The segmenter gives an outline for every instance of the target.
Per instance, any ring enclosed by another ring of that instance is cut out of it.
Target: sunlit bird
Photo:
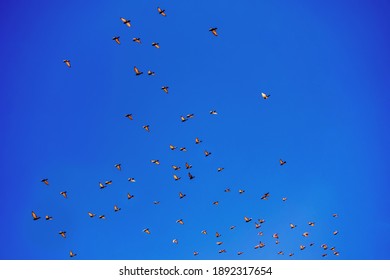
[[[162,8],[158,7],[157,10],[160,15],[165,16],[166,16],[165,9],[160,9]]]
[[[197,136],[195,139],[195,144],[199,144],[203,141],[201,140],[200,140]]]
[[[206,230],[202,230],[201,233],[203,234],[207,234],[207,231]]]
[[[328,245],[326,244],[322,244],[321,247],[322,249],[327,250],[328,249]]]
[[[171,145],[169,146],[171,150],[175,150],[177,147],[173,145]]]
[[[269,95],[268,95],[262,92],[261,94],[263,99],[267,99],[271,96]]]
[[[188,150],[184,147],[182,147],[178,150],[185,152]]]
[[[261,227],[261,224],[255,222],[255,228],[257,229]]]
[[[150,232],[149,228],[147,228],[142,231],[145,233],[150,234]]]
[[[48,215],[46,215],[45,218],[47,220],[53,220],[53,217]]]
[[[304,232],[302,235],[302,236],[307,237],[309,236],[309,233],[308,232]]]
[[[276,239],[280,238],[279,237],[278,233],[274,233],[272,237]]]
[[[136,75],[137,76],[141,75],[142,73],[143,75],[143,72],[139,70],[135,65],[134,68],[133,68]]]
[[[238,254],[236,255],[242,255],[244,253],[240,251],[236,253]]]
[[[107,186],[100,182],[99,181],[99,185],[100,189],[103,189],[107,187]]]
[[[224,249],[220,250],[219,249],[218,253],[226,253],[226,250]]]
[[[114,205],[114,211],[117,212],[121,210],[121,208],[120,208],[116,205]]]
[[[141,44],[141,39],[139,38],[133,38],[132,40],[133,42]]]
[[[283,251],[279,251],[278,254],[279,255],[284,255],[284,252]]]
[[[184,224],[184,221],[181,219],[177,220],[176,223],[178,223],[182,225]]]
[[[270,195],[270,193],[268,192],[264,194],[261,198],[263,200],[267,200]]]
[[[230,188],[226,188],[224,191],[225,192],[230,192],[231,191]]]
[[[150,70],[148,70],[147,74],[150,76],[155,75],[155,72]]]
[[[67,192],[66,191],[62,191],[61,193],[60,191],[60,195],[61,195],[65,198],[67,198]]]
[[[296,228],[296,225],[291,223],[290,224],[290,228],[292,229]]]
[[[166,86],[162,86],[161,88],[164,92],[168,94],[168,88],[170,87]]]
[[[184,122],[188,120],[183,116],[180,117],[181,121],[182,122]]]
[[[155,159],[153,159],[152,158],[151,163],[158,165],[160,164],[160,161]]]
[[[265,222],[265,220],[263,219],[258,219],[258,222],[261,224]]]
[[[125,117],[131,120],[133,120],[133,118],[132,114],[126,114]]]
[[[187,116],[187,119],[189,119],[194,117],[194,114],[187,114],[186,118]]]
[[[66,232],[64,231],[60,231],[59,234],[64,238],[66,238]]]
[[[99,219],[106,219],[105,215],[101,215],[100,214]]]
[[[308,222],[309,227],[310,226],[314,226],[315,224],[315,222]]]
[[[62,61],[68,66],[66,67],[71,68],[71,65],[70,60],[69,60],[66,59]]]
[[[281,158],[279,161],[279,162],[281,166],[285,165],[287,162],[282,160]]]
[[[180,167],[173,165],[172,164],[172,168],[177,171],[178,170],[180,170]]]
[[[224,168],[222,167],[218,167],[217,170],[217,172],[220,172],[224,170]]]
[[[333,233],[333,235],[337,235],[338,233],[338,231],[336,229]]]
[[[193,253],[194,256],[197,256],[199,253],[195,251]]]
[[[36,215],[36,214],[33,210],[32,213],[33,220],[37,220],[41,218],[40,217]]]
[[[128,178],[128,181],[132,183],[136,182],[135,178]]]
[[[245,216],[244,218],[245,222],[249,222],[253,219],[251,218],[249,218]]]
[[[159,43],[153,42],[152,45],[153,46],[158,49],[159,47],[160,49]]]
[[[173,239],[172,242],[174,244],[178,244],[178,240],[177,239]]]
[[[206,150],[205,149],[204,153],[207,158],[209,155],[211,155],[211,152],[209,152]]]
[[[113,40],[118,44],[120,44],[120,39],[119,41],[120,37],[118,36],[116,36],[111,39]]]
[[[69,254],[70,257],[72,258],[76,256],[78,254],[73,253],[73,251],[70,251]]]
[[[120,172],[121,170],[121,164],[117,163],[119,164],[115,164],[114,167],[118,169]]]
[[[214,27],[212,28],[210,28],[209,31],[213,33],[212,34],[215,36],[218,36],[217,31],[218,28]]]
[[[42,179],[41,182],[42,182],[46,185],[49,185],[49,183],[48,179]]]
[[[237,226],[232,225],[232,227],[231,225],[229,229],[231,230],[235,228]]]
[[[192,167],[192,165],[191,165],[186,162],[185,164],[186,168],[187,169],[193,168]]]
[[[134,195],[132,195],[129,193],[127,193],[127,198],[130,199],[134,198]]]
[[[304,250],[306,247],[304,245],[300,245],[300,250]]]
[[[92,218],[96,216],[97,215],[91,212],[88,212],[89,217]]]
[[[215,205],[219,205],[219,201],[215,201],[211,204]]]
[[[224,243],[222,241],[218,241],[217,243],[216,241],[216,245],[220,245]]]
[[[239,194],[243,194],[245,191],[246,190],[239,189],[238,193],[239,191]]]
[[[290,252],[289,257],[291,257],[295,254],[293,253],[291,253]]]
[[[106,186],[107,185],[111,185],[112,184],[112,180],[107,180],[109,181],[105,181]]]
[[[147,132],[151,132],[150,131],[149,125],[144,125],[143,127]]]
[[[213,110],[209,112],[211,115],[217,115],[218,114],[217,111]]]
[[[287,197],[283,197],[282,200],[284,203],[287,199]]]
[[[182,193],[183,192],[179,192],[179,198],[181,199],[185,197],[187,195]]]
[[[335,213],[331,215],[333,216],[331,217],[337,218],[338,216],[339,215]]]
[[[126,19],[122,17],[120,19],[126,26],[131,27],[131,21]]]
[[[175,181],[180,180],[181,177],[178,177],[178,176],[174,174],[173,177]]]

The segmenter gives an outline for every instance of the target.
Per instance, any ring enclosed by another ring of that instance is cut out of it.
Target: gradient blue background
[[[197,0],[147,1],[24,1],[0,2],[1,63],[0,159],[1,171],[1,259],[68,259],[69,249],[77,253],[77,259],[194,259],[192,252],[199,251],[198,259],[286,259],[292,251],[295,259],[321,259],[321,243],[335,246],[340,253],[339,259],[390,259],[389,148],[389,20],[390,4],[386,1],[201,1]],[[261,229],[265,236],[259,237],[253,223],[244,223],[243,216],[266,219]],[[133,75],[134,64],[145,73],[149,68],[157,73],[155,77]],[[186,160],[193,165],[191,172],[197,177],[190,182],[183,167]],[[106,215],[107,220],[89,219],[87,211]],[[194,112],[195,118],[181,124],[179,116]],[[169,144],[187,147],[188,152],[170,151]],[[113,179],[113,184],[102,191],[98,182]],[[120,16],[130,19],[133,27],[128,28],[119,21]],[[219,37],[214,37],[207,29],[218,26]],[[267,244],[262,250],[252,249],[260,240]],[[280,236],[280,244],[276,245],[271,237],[276,231]],[[268,202],[259,199],[266,191],[272,193]],[[167,17],[158,15],[157,6],[166,9]],[[312,241],[315,245],[300,252],[299,244],[308,245]],[[260,98],[261,91],[272,95],[267,101]],[[112,41],[112,36],[121,36],[121,46]],[[141,46],[131,41],[132,37],[142,37]],[[32,221],[31,209],[43,218]],[[174,173],[171,164],[181,165],[182,170]],[[68,237],[63,239],[57,234],[61,230],[67,231]],[[188,195],[182,201],[177,197],[180,190]],[[72,69],[65,66],[63,59],[71,59]],[[67,201],[58,193],[65,190],[69,193]],[[135,200],[126,200],[127,191],[135,195]],[[169,95],[160,90],[163,85],[169,85]],[[141,129],[144,124],[150,124],[150,134]],[[150,46],[153,41],[160,42],[160,50]],[[161,166],[151,164],[150,159],[160,159]],[[176,183],[171,176],[175,173],[183,178]],[[279,157],[288,161],[284,167],[279,166]],[[213,152],[210,157],[204,158],[203,149]],[[147,235],[141,231],[148,226],[153,234]],[[124,117],[128,112],[134,115],[133,122]],[[120,162],[123,169],[120,173],[113,165]],[[54,216],[54,221],[44,221],[46,214]],[[136,177],[137,183],[130,184],[127,177]],[[50,187],[39,181],[49,177]],[[194,144],[195,136],[204,141],[199,145]],[[219,112],[217,116],[208,115],[213,108]],[[114,214],[114,203],[123,209]],[[226,167],[222,173],[215,172],[218,166]],[[315,227],[308,227],[307,221],[316,221]],[[217,240],[214,236],[215,230],[223,235]],[[228,254],[218,254],[218,249],[226,249]],[[209,235],[199,234],[202,229],[208,229]],[[186,225],[174,223],[182,217]],[[290,231],[289,222],[299,225]],[[246,191],[242,196],[237,193],[240,187]],[[232,193],[224,193],[225,187],[231,187]],[[171,244],[174,237],[180,241],[178,245]],[[309,239],[300,235],[309,230]],[[225,243],[220,246],[214,245],[219,239]],[[332,213],[338,213],[340,218],[332,219]],[[238,250],[246,252],[241,256],[235,255]],[[279,250],[286,252],[284,256],[276,255]],[[284,204],[280,199],[284,196],[289,198]],[[218,207],[210,204],[219,199]],[[328,251],[329,259],[337,258]],[[331,233],[339,229],[337,237]]]

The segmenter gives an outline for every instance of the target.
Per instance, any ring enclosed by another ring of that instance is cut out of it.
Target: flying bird
[[[309,227],[310,226],[314,226],[316,224],[313,222],[308,222]]]
[[[45,218],[47,220],[53,220],[53,217],[48,215],[46,215]]]
[[[333,235],[337,235],[338,233],[338,231],[336,229],[333,233]]]
[[[120,37],[118,36],[116,36],[111,39],[113,40],[118,44],[120,44],[120,39],[119,41]]]
[[[120,172],[121,170],[121,164],[117,163],[119,164],[115,164],[114,167],[118,169]]]
[[[216,205],[220,204],[219,203],[219,201],[215,201],[211,204]]]
[[[177,220],[176,223],[178,223],[182,225],[184,224],[184,221],[181,219]]]
[[[149,125],[144,125],[143,128],[148,132],[150,132]]]
[[[60,231],[59,234],[64,238],[66,238],[66,232],[64,231]]]
[[[165,17],[166,16],[165,11],[165,9],[160,9],[162,8],[158,7],[157,10],[159,14]]]
[[[61,195],[65,198],[67,198],[67,192],[66,191],[62,191],[61,193],[60,191],[60,195]]]
[[[192,167],[192,165],[191,165],[186,162],[185,164],[186,168],[187,169],[193,168]]]
[[[105,215],[101,215],[100,214],[99,219],[105,219],[106,218]]]
[[[188,176],[190,180],[194,179],[196,177],[194,176],[189,172],[188,171]]]
[[[339,215],[335,213],[331,215],[333,216],[331,217],[337,218],[338,216]]]
[[[166,86],[162,86],[161,88],[164,92],[168,94],[168,88],[170,87]]]
[[[158,49],[159,47],[160,49],[159,43],[153,42],[152,45],[153,46]]]
[[[182,122],[184,122],[188,120],[183,116],[180,117],[181,121]]]
[[[180,180],[181,177],[176,176],[178,175],[173,175],[173,177],[175,181]]]
[[[304,250],[306,247],[304,245],[300,245],[300,250]]]
[[[139,38],[133,38],[132,40],[133,42],[141,44],[141,39]]]
[[[328,249],[328,245],[326,244],[322,244],[321,247],[322,249],[327,250]]]
[[[220,233],[216,232],[216,235],[215,233],[216,238],[220,237],[222,235]]]
[[[172,164],[172,168],[175,170],[180,170],[180,167],[173,165]]]
[[[281,158],[279,161],[281,166],[285,165],[287,162],[282,160]]]
[[[265,193],[261,198],[263,200],[267,200],[270,195],[269,192]]]
[[[150,70],[149,69],[147,73],[150,77],[151,76],[153,75],[154,77],[155,73],[155,72]]]
[[[46,185],[49,185],[49,183],[48,179],[42,179],[41,182],[42,182]]]
[[[269,95],[268,95],[262,92],[261,94],[263,99],[267,99],[271,96]]]
[[[185,152],[188,150],[184,147],[182,147],[178,150]]]
[[[71,258],[76,256],[78,254],[73,253],[73,251],[71,251],[70,250],[69,255]]]
[[[230,188],[226,188],[224,191],[225,192],[230,192],[231,191]]]
[[[236,226],[233,225],[232,227],[231,225],[229,229],[231,230],[235,228]]]
[[[88,212],[89,217],[92,218],[96,216],[97,215],[90,212]]]
[[[218,167],[217,170],[217,172],[220,172],[224,170],[224,168],[222,167]]]
[[[212,28],[210,28],[209,31],[213,33],[212,34],[215,36],[218,36],[217,31],[218,28],[214,27]]]
[[[211,155],[211,152],[209,152],[206,150],[205,149],[204,153],[207,158],[209,155]]]
[[[186,118],[187,116],[187,119],[189,119],[194,117],[194,114],[187,114]]]
[[[295,254],[293,253],[291,253],[290,252],[289,257],[291,257]]]
[[[179,192],[179,198],[181,199],[185,197],[187,195],[182,193],[183,192]]]
[[[71,68],[71,65],[70,60],[69,60],[66,59],[62,61],[68,66],[66,67]]]
[[[37,220],[41,218],[40,217],[36,215],[36,214],[33,210],[32,213],[33,220]]]
[[[152,161],[151,159],[151,163],[153,163],[157,165],[161,164],[160,163],[160,161],[158,160],[153,159]]]
[[[160,204],[160,201],[154,201],[153,204],[156,205]]]
[[[135,178],[128,178],[128,181],[132,183],[136,182]]]
[[[195,139],[195,144],[200,144],[202,142],[198,137],[196,138]]]
[[[239,192],[239,194],[242,194],[246,191],[241,189],[240,189]]]
[[[112,184],[112,180],[107,180],[109,181],[105,181],[106,186],[107,185],[111,185]]]
[[[242,255],[244,253],[240,251],[236,253],[238,254],[236,255]]]
[[[117,212],[121,210],[121,208],[120,208],[116,205],[114,205],[114,211]]]
[[[307,237],[309,236],[309,233],[308,232],[304,232],[302,235],[302,236]]]
[[[203,234],[207,234],[207,231],[206,230],[202,230],[201,233]]]
[[[136,75],[137,76],[141,75],[142,74],[144,73],[142,72],[135,66],[133,67],[135,68],[133,68]]]
[[[244,218],[245,222],[249,222],[253,219],[251,218],[249,218],[245,216]]]
[[[295,225],[291,223],[290,224],[290,228],[292,229],[296,228],[296,225]]]
[[[273,238],[278,239],[279,238],[278,233],[274,233],[273,236]]]
[[[263,219],[258,219],[258,222],[261,224],[265,222],[265,220]]]
[[[219,249],[218,253],[226,253],[226,250],[224,249],[220,250]]]
[[[129,193],[127,193],[127,198],[130,199],[134,198],[134,195],[132,195]]]
[[[220,245],[224,243],[220,241],[219,241],[215,243],[217,244],[215,245]]]
[[[261,224],[255,222],[255,228],[257,229],[261,227]]]
[[[120,19],[123,23],[129,27],[131,27],[131,25],[130,20],[124,19],[126,18],[121,17]]]
[[[193,253],[194,256],[197,256],[199,253],[195,251]]]
[[[173,239],[172,242],[172,243],[177,244],[178,244],[178,240],[177,239]]]
[[[126,114],[125,117],[131,120],[133,120],[133,118],[132,114]]]
[[[147,228],[142,231],[148,234],[150,234],[150,232],[149,228]]]
[[[169,146],[171,150],[174,150],[178,147],[171,145]]]
[[[209,112],[211,113],[209,114],[213,115],[217,115],[218,114],[217,111],[213,110]]]
[[[287,199],[287,197],[283,197],[282,200],[284,203]]]

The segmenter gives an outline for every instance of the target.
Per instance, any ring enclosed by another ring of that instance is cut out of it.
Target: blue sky
[[[78,259],[194,259],[193,250],[200,253],[195,259],[289,259],[288,254],[294,252],[294,259],[322,259],[322,243],[337,247],[339,258],[327,251],[329,259],[389,259],[389,174],[388,170],[389,70],[389,4],[385,1],[330,1],[319,3],[311,1],[133,1],[42,2],[18,1],[0,4],[1,16],[1,103],[0,124],[2,131],[0,154],[2,180],[0,208],[3,220],[1,259],[68,259],[69,250],[76,252]],[[192,164],[193,181],[188,180],[185,162]],[[88,217],[87,211],[106,216],[106,221]],[[170,151],[169,144],[187,148],[188,152]],[[100,191],[98,182],[112,180],[113,184]],[[266,221],[259,230],[255,228],[254,221],[263,217]],[[194,118],[182,123],[179,116],[195,113]],[[120,21],[120,17],[130,18],[132,26],[128,28]],[[157,6],[166,9],[166,18],[158,14]],[[211,27],[218,27],[217,38],[208,31]],[[274,244],[273,233],[279,233],[280,244]],[[269,200],[259,199],[266,191],[271,193]],[[43,218],[32,221],[31,210]],[[261,249],[252,248],[261,241],[267,245]],[[133,66],[145,73],[135,77]],[[271,95],[267,101],[261,98],[261,91]],[[123,116],[129,112],[135,117],[131,122]],[[63,59],[70,59],[72,68],[65,67]],[[150,164],[150,159],[160,159],[161,165]],[[68,191],[68,200],[59,195],[60,191]],[[62,230],[68,232],[65,240],[57,233]],[[141,37],[142,44],[132,42],[133,37]],[[53,221],[44,221],[44,215],[53,215]],[[115,163],[122,163],[122,172],[115,169]],[[174,171],[170,165],[180,165],[181,171]],[[40,182],[44,178],[49,178],[49,187]],[[120,46],[111,39],[120,35]],[[145,75],[148,69],[156,72],[155,76]],[[177,198],[180,191],[188,195],[183,199]],[[279,166],[279,158],[287,161],[287,165]],[[127,200],[127,193],[135,194],[135,199]],[[150,236],[141,231],[145,228],[152,230]],[[152,42],[159,42],[160,49],[153,48]],[[160,88],[169,85],[169,95]],[[176,219],[184,219],[185,225],[175,223]],[[127,182],[128,177],[135,177],[136,183]],[[149,134],[141,127],[150,124]],[[113,213],[115,203],[122,211]],[[245,224],[244,215],[254,219]],[[297,228],[290,230],[289,223],[297,224]],[[204,149],[213,153],[206,159]],[[180,176],[182,180],[174,181],[173,174]],[[209,110],[216,110],[219,115],[210,115]],[[316,221],[314,228],[308,225],[308,221]],[[219,249],[226,249],[227,254],[218,254]],[[196,136],[203,141],[195,146]],[[307,245],[304,251],[299,250],[299,245]],[[180,244],[171,244],[175,237]],[[214,237],[216,230],[223,236]],[[309,237],[301,237],[307,230]],[[218,247],[216,241],[225,242]]]

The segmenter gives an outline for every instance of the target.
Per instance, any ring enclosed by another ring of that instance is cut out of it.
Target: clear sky
[[[17,0],[0,2],[1,67],[0,72],[1,185],[0,192],[2,220],[0,259],[68,259],[70,249],[77,254],[76,259],[288,259],[288,253],[294,253],[293,259],[322,259],[321,254],[328,253],[327,259],[390,259],[389,148],[390,25],[389,20],[390,4],[386,0],[300,1],[203,1],[197,0],[139,1],[26,1]],[[340,252],[338,257],[320,247],[324,243]],[[192,165],[193,180],[188,179],[185,161]],[[112,184],[102,190],[98,184],[112,179]],[[182,123],[179,117],[194,113],[194,117]],[[131,20],[131,28],[123,24],[120,17]],[[138,76],[132,71],[135,65],[144,73]],[[257,230],[254,223],[259,219],[266,220]],[[166,17],[157,13],[157,6],[165,9]],[[253,249],[260,241],[267,245],[261,249]],[[31,211],[42,217],[36,221],[32,220]],[[168,95],[161,90],[162,85],[170,87]],[[268,200],[259,199],[266,192],[271,193]],[[208,30],[217,26],[218,37]],[[131,41],[136,37],[141,38],[141,45]],[[266,100],[261,97],[261,91],[271,96]],[[147,70],[155,71],[156,76],[147,76]],[[151,164],[151,159],[159,159],[160,165]],[[278,233],[280,244],[275,243],[274,233]],[[60,195],[60,191],[67,191],[67,200]],[[120,35],[120,45],[111,39]],[[142,129],[144,125],[150,125],[150,133]],[[113,205],[117,205],[122,209],[114,213]],[[71,69],[62,62],[70,59]],[[125,114],[133,114],[133,120],[126,119]],[[179,171],[172,170],[172,165],[181,166]],[[113,166],[121,162],[121,172]],[[129,176],[137,179],[133,184],[128,181]],[[53,216],[53,220],[45,221],[45,215]],[[152,46],[152,42],[160,43],[159,49]],[[134,199],[127,200],[127,193],[134,195]],[[89,211],[98,215],[92,218],[87,215]],[[254,220],[245,223],[244,215]],[[288,162],[281,167],[279,158]],[[49,178],[49,186],[40,181]],[[179,200],[179,191],[187,195]],[[196,136],[203,142],[194,144]],[[175,182],[174,173],[182,178]],[[59,233],[66,230],[65,240]],[[179,147],[172,152],[170,144]],[[212,154],[205,158],[204,150]],[[183,218],[184,225],[175,222]],[[223,235],[216,239],[215,231]],[[289,223],[298,225],[291,230]],[[215,109],[218,115],[208,114]],[[185,146],[188,152],[178,151]],[[151,234],[143,233],[149,227]]]

